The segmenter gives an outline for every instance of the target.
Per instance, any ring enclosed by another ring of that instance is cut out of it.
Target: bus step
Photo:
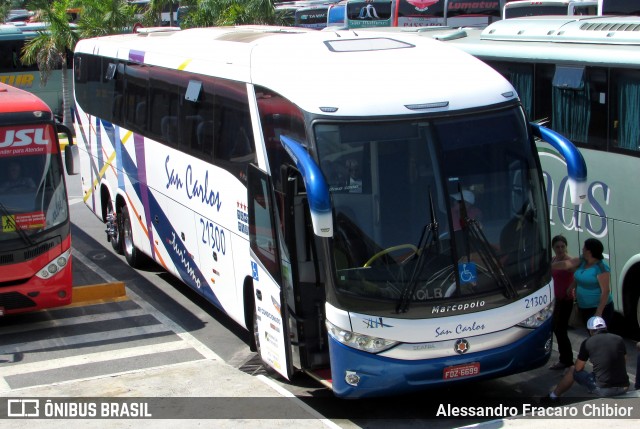
[[[332,388],[332,383],[331,372],[330,368],[323,368],[319,369],[306,369],[305,372],[311,377],[323,385],[329,388]]]

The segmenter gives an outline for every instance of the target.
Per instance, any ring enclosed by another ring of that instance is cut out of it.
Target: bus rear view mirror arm
[[[314,233],[319,236],[324,237],[333,237],[333,223],[330,196],[328,186],[318,165],[311,157],[301,144],[286,136],[281,136],[280,139],[283,146],[296,165],[302,176],[305,183]]]
[[[562,155],[566,162],[568,175],[569,179],[568,182],[570,190],[571,203],[575,205],[579,205],[586,201],[587,189],[587,168],[583,156],[576,146],[569,140],[560,134],[539,124],[531,122],[530,124],[533,135],[548,143],[552,146]]]

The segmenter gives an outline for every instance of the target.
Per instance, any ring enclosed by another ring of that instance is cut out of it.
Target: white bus
[[[550,15],[566,15],[570,16],[579,15],[597,15],[598,9],[598,1],[578,0],[573,1],[569,0],[519,0],[506,3],[503,8],[502,18],[504,19],[531,16]]]
[[[601,240],[605,247],[605,256],[611,268],[611,283],[615,309],[625,315],[630,327],[640,327],[640,209],[640,197],[629,185],[630,178],[636,177],[640,168],[640,104],[637,100],[640,95],[640,38],[637,33],[640,28],[640,16],[611,16],[607,17],[534,17],[500,21],[482,30],[431,32],[428,37],[437,37],[482,59],[510,80],[518,92],[529,118],[547,121],[550,128],[565,135],[578,145],[587,163],[590,173],[587,202],[576,206],[566,199],[566,177],[563,161],[545,146],[539,147],[550,206],[552,234],[561,233],[567,237],[572,255],[580,255],[584,240],[592,237]]]
[[[82,40],[77,44],[74,63],[77,139],[80,148],[84,197],[89,208],[108,225],[108,238],[134,267],[144,255],[152,258],[254,334],[254,345],[265,363],[288,379],[296,372],[307,372],[331,387],[340,398],[395,394],[444,384],[502,376],[545,365],[551,353],[551,315],[554,298],[551,285],[548,209],[533,135],[543,135],[565,151],[576,183],[576,202],[585,198],[586,171],[576,148],[545,127],[527,123],[513,86],[483,62],[439,42],[417,37],[411,42],[381,34],[272,27],[242,27],[160,31]],[[336,78],[335,71],[344,71],[350,78]]]

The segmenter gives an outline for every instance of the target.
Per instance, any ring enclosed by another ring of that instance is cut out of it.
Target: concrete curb
[[[112,283],[107,283],[88,285],[74,286],[72,292],[72,303],[68,306],[78,306],[96,303],[120,301],[127,300],[128,298],[126,292],[125,286],[123,282],[110,282]]]

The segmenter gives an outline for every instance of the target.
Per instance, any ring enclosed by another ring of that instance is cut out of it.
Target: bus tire
[[[113,203],[110,199],[107,204],[107,218],[113,217],[112,223],[113,233],[109,234],[109,240],[114,251],[119,254],[123,254],[122,233],[121,234],[122,228],[121,215],[118,215],[113,206]]]
[[[121,234],[123,251],[128,264],[133,268],[138,268],[141,264],[141,256],[139,251],[136,247],[133,240],[131,220],[127,206],[126,205],[122,207],[121,220]]]

